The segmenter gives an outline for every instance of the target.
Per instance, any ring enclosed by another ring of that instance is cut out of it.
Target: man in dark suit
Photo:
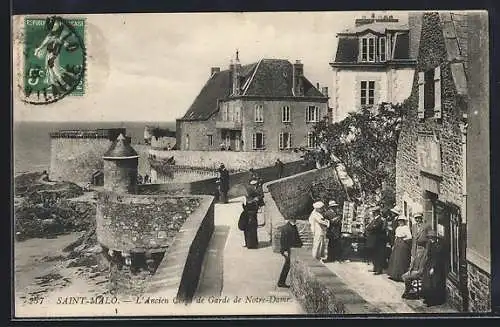
[[[218,170],[220,183],[219,185],[220,193],[221,193],[220,200],[224,203],[228,203],[227,192],[228,194],[229,186],[229,173],[227,169],[225,168],[224,164],[221,164]]]
[[[293,247],[298,248],[302,247],[302,242],[299,235],[296,224],[295,218],[290,218],[286,224],[281,227],[280,248],[280,253],[285,259],[279,279],[278,283],[278,287],[290,287],[285,283],[290,269],[290,262],[291,248]]]
[[[367,239],[367,246],[370,251],[373,264],[373,271],[375,275],[382,274],[384,266],[385,258],[385,250],[387,241],[387,237],[385,229],[385,222],[382,216],[381,217],[380,207],[377,206],[370,209],[371,221],[366,227]]]
[[[326,235],[328,239],[327,254],[327,260],[324,262],[332,262],[336,260],[343,260],[343,252],[341,240],[341,236],[342,218],[339,212],[338,208],[338,204],[334,200],[330,200],[327,209],[324,215],[330,222]]]

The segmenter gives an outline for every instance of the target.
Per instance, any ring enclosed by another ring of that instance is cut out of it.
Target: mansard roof
[[[284,97],[293,97],[292,89],[293,83],[293,65],[288,60],[278,59],[263,59],[258,62],[242,66],[240,72],[241,97],[250,96],[269,98]],[[213,74],[204,86],[181,120],[205,120],[209,118],[218,111],[218,102],[229,98],[232,90],[232,71],[228,69]],[[302,76],[304,91],[304,97],[315,97],[324,101],[328,100],[306,77]]]

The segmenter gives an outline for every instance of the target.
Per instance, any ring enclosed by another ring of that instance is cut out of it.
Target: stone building
[[[411,82],[413,78],[415,62],[415,54],[410,41],[408,25],[391,16],[376,17],[372,15],[371,19],[365,17],[355,20],[355,26],[337,34],[338,42],[335,58],[331,65],[333,72],[333,82],[331,103],[332,107],[331,119],[334,123],[343,120],[349,112],[355,111],[362,107],[369,106],[375,106],[383,102],[400,103],[409,96],[411,89]]]
[[[487,89],[483,88],[481,92],[474,91],[479,87],[483,87],[487,72],[487,64],[484,60],[478,61],[479,53],[487,52],[487,46],[473,50],[470,47],[471,37],[478,38],[480,33],[474,26],[468,27],[468,17],[466,13],[431,12],[410,14],[412,42],[419,44],[416,68],[410,97],[406,103],[407,115],[403,122],[397,150],[396,167],[396,194],[397,202],[403,209],[406,215],[410,215],[417,210],[423,210],[425,219],[448,245],[448,274],[446,283],[449,301],[460,310],[475,310],[486,307],[473,302],[489,301],[489,291],[473,294],[467,267],[471,266],[467,248],[474,242],[474,249],[489,257],[489,237],[488,210],[484,208],[478,215],[467,209],[466,173],[467,157],[467,133],[468,113],[472,109],[479,113],[483,130],[487,127]],[[467,228],[474,228],[474,237],[469,239]],[[472,80],[482,80],[483,84],[471,83]],[[489,272],[489,268],[483,268],[482,272]],[[471,51],[480,52],[473,56]],[[479,281],[489,280],[477,277]],[[479,267],[489,266],[488,262]],[[478,68],[473,72],[472,67]]]
[[[70,130],[61,130],[56,132],[50,133],[50,166],[49,175],[51,180],[65,181],[69,181],[81,184],[85,184],[89,182],[93,183],[94,176],[102,172],[103,166],[102,156],[119,134],[125,134],[126,128],[112,128],[106,129],[84,130],[80,129]]]
[[[229,149],[233,151],[276,151],[298,147],[315,147],[311,132],[314,123],[326,117],[328,113],[328,89],[323,87],[323,94],[304,76],[304,66],[299,60],[293,64],[286,60],[276,59],[263,59],[258,62],[241,66],[237,52],[235,61],[231,63],[229,69],[221,71],[218,67],[212,68],[210,77],[191,106],[182,118],[177,120],[177,149],[182,150],[214,150]]]

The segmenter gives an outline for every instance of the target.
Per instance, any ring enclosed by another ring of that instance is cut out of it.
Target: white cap
[[[252,180],[251,179],[250,184],[253,185],[257,184],[257,181],[256,180]]]
[[[318,209],[323,207],[324,205],[325,204],[321,201],[317,201],[319,202],[315,202],[313,205],[313,208]]]

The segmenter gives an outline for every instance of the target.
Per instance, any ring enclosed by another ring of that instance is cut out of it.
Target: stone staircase
[[[313,237],[309,222],[306,220],[297,220],[296,225],[297,223],[297,228],[301,239],[303,243],[303,247],[312,247],[313,239]]]

